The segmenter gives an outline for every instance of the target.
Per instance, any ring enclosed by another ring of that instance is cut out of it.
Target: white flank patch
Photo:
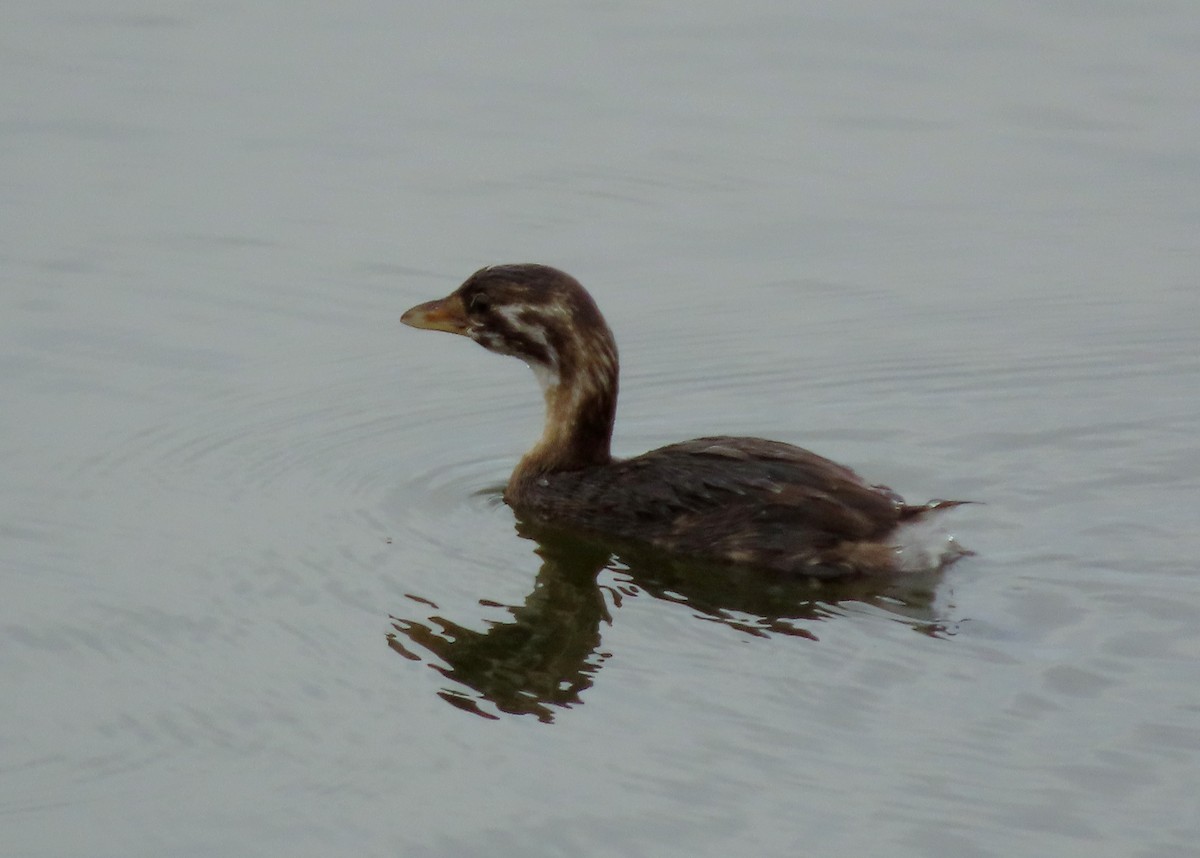
[[[935,513],[932,519],[904,524],[897,530],[894,538],[898,561],[898,567],[901,572],[912,573],[937,570],[971,552],[961,546],[938,519]]]

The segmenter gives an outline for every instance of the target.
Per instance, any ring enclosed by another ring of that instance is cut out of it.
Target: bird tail
[[[924,517],[925,515],[963,505],[978,503],[973,501],[934,499],[924,504],[918,505],[903,505],[900,511],[900,521],[907,521]]]

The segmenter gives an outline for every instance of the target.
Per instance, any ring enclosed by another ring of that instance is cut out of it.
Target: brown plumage
[[[466,335],[494,352],[523,358],[541,382],[546,400],[546,420],[542,438],[521,460],[507,484],[504,499],[523,517],[612,536],[687,557],[758,566],[781,572],[827,577],[845,574],[886,574],[898,572],[897,529],[933,511],[960,504],[953,500],[912,506],[886,487],[869,485],[850,469],[796,446],[756,438],[715,436],[669,445],[630,459],[614,460],[609,452],[618,390],[618,361],[615,340],[591,297],[573,277],[548,266],[525,264],[487,267],[474,274],[447,298],[413,307],[401,319],[411,326]]]

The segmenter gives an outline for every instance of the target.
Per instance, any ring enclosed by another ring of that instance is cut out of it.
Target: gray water
[[[1200,834],[1200,345],[1200,8],[1187,0],[1024,3],[612,3],[310,4],[47,0],[0,11],[0,655],[0,853],[6,856],[1192,855]],[[625,368],[615,447],[622,454],[714,432],[767,436],[813,448],[916,500],[944,496],[985,502],[945,516],[953,536],[977,552],[938,577],[891,588],[765,588],[756,579],[658,567],[518,533],[497,488],[540,427],[540,395],[526,368],[459,339],[400,328],[400,311],[451,290],[477,266],[535,260],[567,268],[591,288],[617,334]]]

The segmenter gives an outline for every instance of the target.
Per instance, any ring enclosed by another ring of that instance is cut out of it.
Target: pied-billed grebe
[[[962,503],[944,500],[913,506],[886,487],[869,485],[850,469],[796,446],[756,438],[715,436],[673,444],[630,459],[616,460],[609,453],[618,391],[618,360],[615,340],[592,298],[573,276],[536,263],[490,266],[475,273],[448,297],[411,308],[400,319],[408,326],[465,335],[493,352],[522,358],[532,369],[544,390],[546,413],[543,437],[519,462],[505,489],[504,500],[524,517],[647,544],[680,556],[758,566],[783,572],[824,577],[849,574],[886,574],[902,571],[897,531],[931,512]],[[938,566],[952,555],[931,562]]]

